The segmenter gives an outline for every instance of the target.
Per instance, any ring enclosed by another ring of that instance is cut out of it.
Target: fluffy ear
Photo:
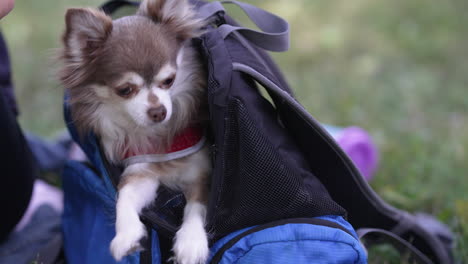
[[[189,4],[187,0],[144,0],[141,4],[139,9],[136,15],[142,15],[151,18],[154,22],[163,24],[171,28],[172,31],[176,34],[178,39],[182,41],[199,36],[203,33],[202,29],[205,25],[204,21],[196,17],[196,15],[192,8],[191,4]]]
[[[74,57],[75,61],[80,60],[93,55],[95,51],[102,47],[112,30],[112,19],[101,11],[91,9],[75,8],[73,9],[68,9],[66,15],[66,29],[63,38],[64,45],[68,56]]]

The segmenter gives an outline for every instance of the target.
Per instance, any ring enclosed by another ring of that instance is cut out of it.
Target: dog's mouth
[[[159,121],[155,121],[150,118],[147,118],[146,120],[146,124],[143,125],[143,127],[151,130],[154,130],[154,133],[159,133],[157,132],[161,129],[159,128],[167,127],[169,122],[169,118],[167,117],[163,117],[165,118]]]

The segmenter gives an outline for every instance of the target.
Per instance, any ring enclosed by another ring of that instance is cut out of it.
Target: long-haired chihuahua
[[[109,162],[125,166],[119,182],[116,209],[116,235],[110,245],[111,253],[117,261],[141,248],[140,241],[147,233],[139,218],[140,211],[155,199],[160,184],[183,192],[187,201],[181,226],[175,236],[173,248],[175,262],[183,264],[205,263],[209,253],[207,235],[204,227],[208,192],[208,184],[211,167],[209,155],[205,142],[204,128],[206,124],[206,75],[200,57],[190,40],[202,34],[204,22],[196,17],[191,5],[185,0],[144,0],[135,15],[113,20],[100,10],[77,8],[68,10],[66,14],[66,27],[63,37],[63,48],[60,53],[61,66],[59,77],[68,93],[73,121],[81,135],[92,131],[99,138],[101,146]]]

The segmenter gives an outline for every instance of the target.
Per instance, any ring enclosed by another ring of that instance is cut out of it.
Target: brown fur
[[[185,40],[200,31],[195,27],[201,27],[200,21],[193,23],[183,29],[179,24],[183,24],[181,20],[160,17],[160,13],[153,10],[143,12],[145,3],[144,1],[138,15],[126,17],[113,21],[101,11],[89,9],[70,9],[66,16],[66,29],[62,39],[64,43],[60,58],[64,65],[59,73],[59,77],[69,93],[72,117],[81,136],[90,131],[100,134],[97,127],[98,121],[91,118],[93,113],[99,110],[101,102],[96,99],[95,91],[88,86],[91,84],[97,84],[117,88],[116,83],[123,73],[131,71],[139,73],[144,79],[147,84],[153,82],[153,77],[160,69],[162,65],[168,62],[176,68],[176,54]],[[181,98],[173,100],[175,116],[168,127],[167,131],[159,131],[157,135],[166,135],[157,144],[165,147],[169,144],[173,135],[191,123],[199,123],[196,119],[201,107],[200,102],[194,101],[204,97],[204,90],[195,89],[185,96],[186,101]],[[81,56],[76,56],[76,47],[71,47],[72,35],[77,36],[81,50]],[[205,79],[191,80],[195,87],[205,87]],[[173,33],[174,27],[180,27],[178,32],[189,31],[181,35]],[[195,54],[187,54],[189,60],[198,60]],[[88,29],[84,30],[76,25],[76,23],[83,23]],[[165,1],[158,1],[160,6]],[[162,9],[161,6],[152,9]],[[157,101],[152,97],[152,102]],[[142,15],[147,14],[151,16]]]

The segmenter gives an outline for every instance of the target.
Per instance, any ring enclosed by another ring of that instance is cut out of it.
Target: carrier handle
[[[228,37],[231,33],[235,32],[239,33],[252,43],[266,50],[278,52],[287,51],[289,48],[289,24],[282,18],[255,6],[245,3],[233,0],[226,0],[219,2],[217,1],[206,4],[200,7],[200,13],[202,17],[206,19],[220,12],[224,13],[225,10],[222,4],[227,3],[234,4],[241,8],[247,15],[253,23],[261,29],[261,31],[259,31],[244,27],[225,24],[219,25],[218,30],[224,38]]]
[[[359,239],[364,240],[368,238],[372,240],[378,239],[382,239],[390,243],[395,247],[401,252],[407,251],[411,253],[411,257],[419,264],[434,264],[431,260],[418,249],[407,241],[393,233],[383,229],[373,228],[361,228],[356,231],[358,235]]]

